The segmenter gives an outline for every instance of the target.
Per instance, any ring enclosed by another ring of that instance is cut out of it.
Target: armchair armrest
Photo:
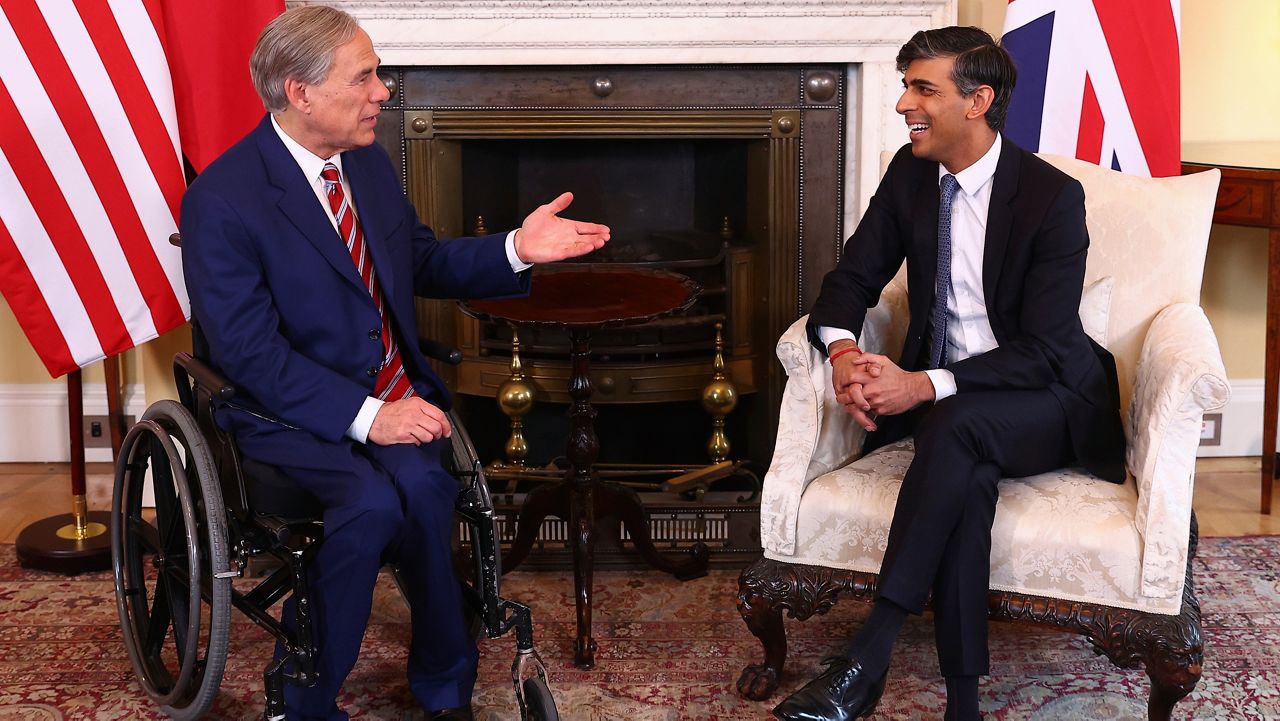
[[[807,315],[797,320],[780,338],[775,351],[788,376],[781,404],[776,441],[771,464],[763,483],[760,514],[762,546],[766,551],[782,555],[794,555],[801,496],[811,481],[852,461],[860,452],[866,434],[835,399],[831,383],[831,369],[824,356],[807,340]],[[860,340],[862,349],[895,357],[900,354],[906,329],[907,303],[905,287],[893,281],[882,293],[880,303],[867,314]]]
[[[1141,350],[1130,409],[1127,464],[1137,483],[1138,499],[1136,526],[1143,540],[1141,591],[1146,596],[1170,597],[1181,593],[1186,565],[1195,464],[1203,413],[1223,407],[1229,401],[1230,391],[1216,337],[1201,307],[1188,303],[1176,303],[1165,308],[1152,321]]]

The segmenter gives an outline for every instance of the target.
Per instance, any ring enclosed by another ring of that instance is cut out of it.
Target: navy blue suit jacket
[[[1098,476],[1115,483],[1124,481],[1124,447],[1114,358],[1085,334],[1078,316],[1089,240],[1085,221],[1084,192],[1079,182],[1004,138],[994,177],[987,222],[982,276],[988,318],[999,347],[945,366],[954,374],[958,393],[988,390],[1049,389],[1065,410],[1073,447],[1080,462]],[[810,340],[825,351],[815,332],[818,326],[839,327],[860,334],[867,310],[876,305],[882,290],[906,260],[910,318],[900,366],[910,372],[927,368],[937,263],[938,163],[915,158],[908,144],[896,154],[836,268],[825,277],[809,319]],[[912,415],[882,417],[870,445],[887,443],[909,433]]]
[[[369,369],[379,366],[383,353],[378,312],[343,243],[307,179],[274,130],[268,116],[256,128],[202,172],[184,196],[181,211],[184,273],[194,316],[209,346],[209,360],[236,385],[240,393],[226,412],[236,415],[234,425],[284,423],[331,442],[340,440],[375,385]],[[505,253],[505,234],[441,242],[417,217],[385,151],[378,144],[342,153],[343,166],[410,378],[421,397],[446,409],[450,401],[444,385],[419,352],[413,298],[496,297],[528,293],[529,273],[514,274]]]

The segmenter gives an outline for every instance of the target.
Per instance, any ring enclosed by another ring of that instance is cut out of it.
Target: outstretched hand
[[[565,192],[549,203],[540,206],[525,218],[514,239],[516,254],[527,263],[539,263],[552,262],[578,256],[600,248],[609,240],[610,231],[607,226],[562,218],[557,215],[567,208],[573,200],[573,193]]]

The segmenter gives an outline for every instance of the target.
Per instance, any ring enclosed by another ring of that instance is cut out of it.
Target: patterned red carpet
[[[573,608],[569,573],[515,573],[507,579],[503,592],[534,607],[540,653],[548,663],[562,718],[574,721],[758,720],[767,718],[770,705],[744,701],[733,689],[742,665],[759,659],[760,646],[746,630],[735,609],[736,573],[723,571],[683,584],[657,572],[596,572],[596,628],[598,668],[587,673],[572,667]],[[109,572],[70,578],[23,570],[15,564],[13,546],[0,546],[0,721],[53,721],[63,719],[134,720],[160,717],[134,683],[118,627]],[[1177,707],[1183,719],[1279,719],[1280,709],[1280,538],[1202,539],[1197,571],[1207,646],[1204,676],[1193,695]],[[1004,624],[992,626],[993,674],[982,685],[982,708],[988,719],[1145,719],[1146,676],[1142,671],[1119,671],[1092,653],[1083,638]],[[391,583],[383,583],[360,661],[340,701],[355,719],[417,719],[403,676],[408,616]],[[898,650],[878,719],[941,719],[944,700],[928,619],[909,624]],[[230,663],[212,719],[254,719],[261,713],[262,674],[272,646],[265,633],[236,613]],[[782,689],[794,689],[817,668],[819,658],[840,646],[865,613],[863,605],[850,602],[805,623],[789,622],[791,659]],[[506,638],[485,642],[476,702],[479,718],[494,721],[518,718],[508,677],[514,644]]]

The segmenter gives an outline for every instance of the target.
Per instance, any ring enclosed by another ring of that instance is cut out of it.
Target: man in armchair
[[[917,453],[901,485],[880,573],[877,603],[845,654],[829,660],[825,671],[773,710],[786,720],[851,719],[869,715],[883,692],[893,644],[908,614],[920,614],[932,594],[940,669],[947,682],[947,719],[978,719],[978,678],[988,673],[987,598],[992,528],[1000,478],[1028,476],[1077,462],[1106,481],[1124,482],[1124,448],[1115,365],[1109,353],[1086,336],[1078,316],[1089,243],[1081,184],[1000,136],[1017,73],[1010,57],[988,34],[976,28],[953,27],[919,32],[897,54],[905,89],[895,108],[905,118],[911,142],[896,154],[837,267],[827,275],[810,316],[809,337],[830,361],[836,398],[868,433],[867,450],[913,434]],[[857,338],[867,314],[905,259],[911,318],[900,363],[858,349]]]

